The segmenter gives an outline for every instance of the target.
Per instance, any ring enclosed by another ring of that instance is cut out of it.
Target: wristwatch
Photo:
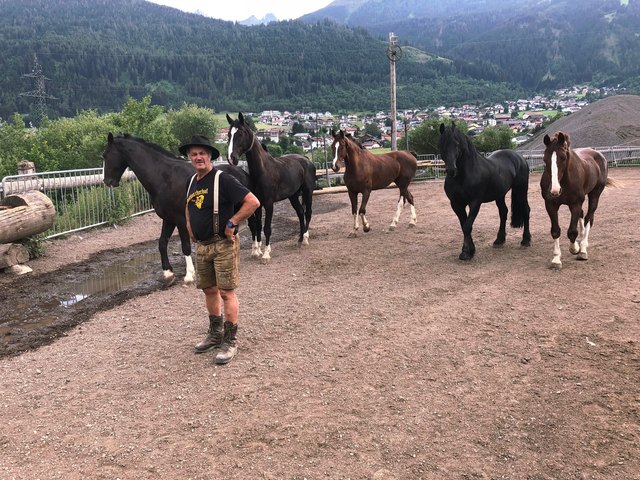
[[[231,229],[234,229],[234,234],[236,234],[238,233],[238,229],[239,225],[238,224],[234,224],[230,219],[227,223],[227,227]]]

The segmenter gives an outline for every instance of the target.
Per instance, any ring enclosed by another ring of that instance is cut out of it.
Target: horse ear
[[[548,134],[545,134],[544,138],[543,139],[544,145],[547,146],[551,143],[551,140]]]
[[[108,134],[108,144],[111,144],[114,140],[113,134],[110,131]]]
[[[335,138],[336,136],[336,134],[333,128],[330,130],[330,134],[333,135],[331,136]]]
[[[567,148],[570,146],[570,142],[569,135],[565,133],[561,132],[559,132],[558,136],[560,144],[565,144],[566,149]]]
[[[230,117],[228,113],[226,115],[227,120],[229,124],[229,125],[233,125],[234,122],[232,118]]]
[[[441,134],[443,134],[445,130],[445,124],[443,123],[440,124],[440,129],[439,129]]]
[[[238,117],[238,118],[241,123],[242,123],[246,122],[244,121],[244,117],[242,113],[240,111]]]

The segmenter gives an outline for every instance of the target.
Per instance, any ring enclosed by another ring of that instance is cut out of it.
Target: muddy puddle
[[[3,285],[0,294],[0,302],[3,306],[0,319],[0,357],[15,354],[48,343],[62,335],[70,328],[84,321],[97,311],[110,309],[133,297],[145,295],[162,288],[171,288],[162,282],[160,262],[156,240],[130,246],[125,249],[106,250],[90,257],[87,261],[70,265],[53,272],[37,276],[25,275],[17,278],[9,284]],[[170,259],[178,279],[184,276],[184,256],[170,253]]]

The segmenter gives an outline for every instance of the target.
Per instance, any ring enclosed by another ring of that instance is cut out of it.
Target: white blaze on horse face
[[[335,148],[335,153],[332,165],[334,169],[337,165],[338,159],[338,152],[340,147],[340,143],[336,143]]]
[[[234,137],[238,130],[235,126],[231,130],[229,143],[228,146],[228,160],[231,161],[231,157],[233,149],[233,145]]]
[[[554,195],[559,195],[560,191],[560,184],[558,178],[557,156],[554,151],[551,158],[551,179],[552,183],[550,192]]]

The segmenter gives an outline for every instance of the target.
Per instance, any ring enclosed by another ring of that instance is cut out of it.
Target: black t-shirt
[[[241,203],[244,198],[250,191],[240,183],[231,175],[221,172],[219,179],[219,192],[218,207],[219,219],[218,223],[219,227],[219,232],[213,232],[213,201],[214,181],[216,170],[214,169],[200,180],[194,179],[187,194],[187,200],[191,229],[196,240],[203,241],[212,238],[215,233],[224,237],[225,226],[235,211],[235,206]]]

